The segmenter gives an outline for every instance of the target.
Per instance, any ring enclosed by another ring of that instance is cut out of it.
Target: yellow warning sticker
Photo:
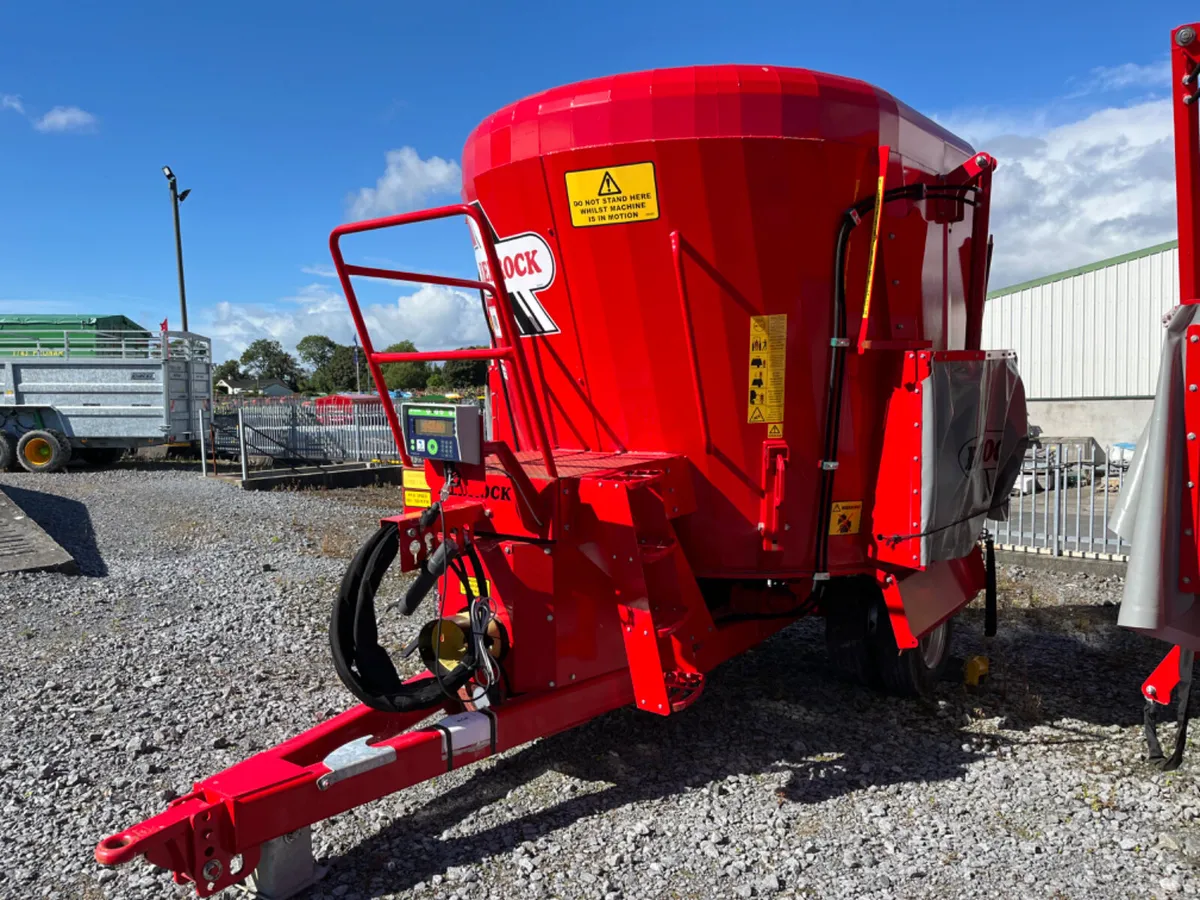
[[[764,423],[779,427],[768,430],[768,437],[782,437],[782,424],[784,420],[784,399],[787,315],[751,316],[750,331],[748,423]]]
[[[483,593],[480,592],[478,580],[474,577],[468,577],[468,582],[473,596],[477,597],[488,596],[489,584],[486,578],[483,583]],[[466,591],[461,580],[459,586],[460,593],[465,595]]]
[[[659,215],[654,162],[639,163],[568,172],[565,176],[572,223],[576,228],[655,220]]]
[[[403,471],[402,479],[403,487],[412,489],[429,491],[429,487],[425,475],[424,469],[411,468]]]
[[[431,506],[431,493],[428,491],[404,489],[404,507],[425,508]]]
[[[829,528],[829,535],[849,535],[858,534],[860,529],[862,509],[862,501],[842,501],[833,503]]]

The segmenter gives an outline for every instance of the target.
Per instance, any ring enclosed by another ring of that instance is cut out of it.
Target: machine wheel
[[[900,653],[879,587],[870,578],[855,578],[831,585],[826,607],[826,644],[831,662],[837,672],[853,681],[899,696],[928,696],[944,672],[949,659],[949,651],[953,630],[950,619],[921,638],[917,648]]]
[[[25,432],[18,441],[16,449],[17,460],[27,472],[56,472],[66,464],[67,455],[57,437],[50,431],[37,429]]]
[[[920,638],[918,647],[900,652],[896,643],[888,616],[884,613],[879,616],[873,639],[877,668],[883,688],[889,693],[900,696],[929,696],[945,671],[950,655],[950,646],[953,634],[953,621],[948,619]]]
[[[869,608],[875,587],[869,579],[854,578],[831,584],[825,610],[825,626],[826,648],[833,668],[842,677],[859,684],[874,686],[878,684],[875,662],[868,640]]]
[[[83,448],[76,453],[87,464],[95,466],[107,466],[115,464],[123,457],[125,452],[124,448]]]
[[[12,435],[6,432],[0,431],[0,471],[10,470],[15,462],[16,450],[16,442]]]

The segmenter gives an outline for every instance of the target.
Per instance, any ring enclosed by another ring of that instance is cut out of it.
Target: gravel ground
[[[1200,891],[1200,800],[1194,768],[1165,776],[1141,764],[1139,685],[1165,648],[1115,629],[1119,578],[1043,575],[1010,567],[1004,571],[1002,630],[990,649],[994,676],[977,694],[947,681],[934,701],[886,700],[839,681],[826,670],[820,622],[802,622],[721,669],[695,707],[667,720],[628,709],[319,824],[314,843],[331,871],[308,898],[454,898],[963,897],[1167,897]],[[96,840],[148,816],[195,782],[350,705],[328,658],[326,614],[346,561],[388,503],[388,491],[253,494],[167,466],[42,476],[0,474],[11,495],[79,558],[84,576],[16,575],[0,580],[0,614],[10,650],[1,660],[0,897],[161,898],[188,894],[144,863],[106,871],[91,859]],[[957,653],[980,651],[981,615],[973,608],[960,619]]]

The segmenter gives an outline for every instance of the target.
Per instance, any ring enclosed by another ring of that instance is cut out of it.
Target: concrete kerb
[[[401,484],[403,469],[400,465],[374,465],[366,463],[348,463],[348,464],[280,470],[268,470],[250,473],[248,478],[239,480],[243,490],[271,490],[284,487],[305,487],[350,488],[381,484]]]

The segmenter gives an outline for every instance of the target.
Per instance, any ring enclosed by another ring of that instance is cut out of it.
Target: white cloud
[[[362,219],[393,214],[418,208],[430,197],[436,195],[457,194],[461,186],[461,170],[457,162],[434,156],[423,161],[415,149],[407,146],[400,149],[388,151],[386,155],[386,169],[373,188],[362,188],[347,200],[351,218]]]
[[[337,277],[336,271],[332,266],[318,265],[308,265],[301,268],[302,273],[324,278],[333,278]]]
[[[12,110],[23,115],[25,110],[20,96],[12,94],[0,94],[0,110]]]
[[[1164,58],[1153,63],[1144,65],[1128,63],[1110,67],[1099,67],[1092,69],[1085,83],[1091,90],[1106,91],[1124,90],[1130,88],[1146,88],[1164,91],[1170,83],[1171,73],[1170,59]]]
[[[76,106],[56,106],[44,115],[34,123],[34,128],[41,132],[53,133],[64,132],[80,132],[94,130],[98,122],[96,116]]]
[[[994,180],[992,227],[996,241],[991,280],[992,289],[1166,241],[1175,237],[1175,195],[1170,100],[1163,99],[1076,113],[1074,119],[1046,113],[1026,116],[975,114],[944,123],[982,149],[995,154],[999,164]]]
[[[354,330],[347,303],[341,293],[320,284],[306,286],[295,296],[271,305],[219,303],[205,315],[197,317],[200,331],[214,339],[214,357],[221,360],[238,356],[253,340],[264,337],[277,340],[290,352],[305,335],[323,334],[340,343],[350,344]],[[364,305],[361,310],[377,350],[402,340],[411,340],[421,350],[443,349],[488,343],[488,331],[477,296],[439,286],[425,285],[414,294],[400,297],[394,305],[376,304]]]

